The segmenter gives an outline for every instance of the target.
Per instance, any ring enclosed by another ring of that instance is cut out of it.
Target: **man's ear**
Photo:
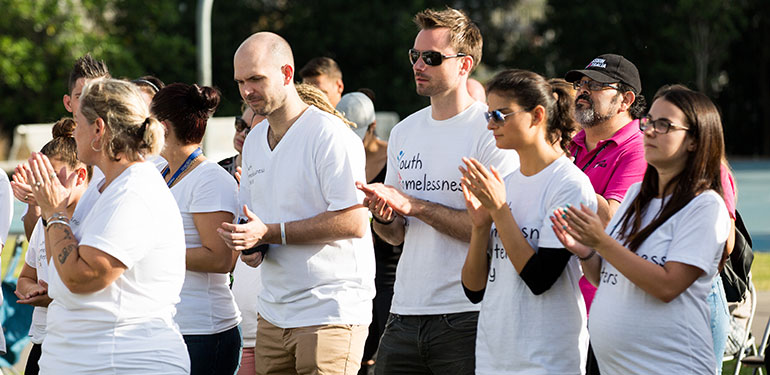
[[[293,82],[294,74],[294,69],[291,65],[287,64],[283,66],[282,65],[281,70],[284,76],[284,85],[287,85]]]
[[[468,75],[469,76],[475,64],[475,62],[472,56],[468,55],[461,57],[462,61],[462,63],[460,67],[462,74]]]
[[[64,94],[62,99],[63,103],[64,106],[67,111],[71,113],[73,112],[71,105],[71,98],[68,94]]]
[[[339,94],[343,94],[342,93],[344,90],[344,84],[341,78],[336,81],[336,87]]]
[[[632,91],[627,91],[622,94],[623,98],[621,104],[619,113],[620,112],[624,112],[628,111],[632,104],[634,103],[635,99],[635,95]]]

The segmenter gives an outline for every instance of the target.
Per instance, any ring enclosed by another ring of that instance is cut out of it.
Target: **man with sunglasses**
[[[518,155],[495,148],[495,140],[485,126],[486,105],[476,101],[468,94],[467,78],[481,60],[482,38],[477,26],[461,11],[448,8],[440,11],[424,10],[414,18],[420,30],[408,54],[413,70],[417,94],[430,98],[431,105],[411,115],[395,126],[390,136],[385,184],[357,184],[368,196],[364,202],[373,214],[375,231],[392,245],[404,244],[403,251],[397,268],[391,312],[380,344],[375,366],[376,374],[473,374],[475,367],[475,341],[479,306],[471,303],[464,294],[460,279],[462,266],[469,247],[471,224],[465,208],[458,167],[463,156],[476,158],[487,166],[494,166],[503,176],[518,167]]]
[[[565,80],[572,83],[575,90],[575,119],[583,128],[574,138],[570,151],[575,163],[589,177],[597,196],[597,213],[606,225],[617,210],[630,185],[642,180],[647,164],[644,158],[643,136],[639,129],[639,120],[645,113],[646,102],[641,93],[641,80],[636,66],[624,57],[616,54],[603,54],[592,60],[585,69],[569,71],[565,76]],[[580,286],[589,310],[596,290],[583,276],[580,280]],[[587,374],[599,374],[594,357],[589,347]]]

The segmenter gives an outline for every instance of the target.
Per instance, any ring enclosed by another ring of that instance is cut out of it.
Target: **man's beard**
[[[593,101],[590,96],[584,93],[577,97],[575,101],[574,118],[584,128],[590,128],[606,121],[613,117],[616,107],[615,105],[618,101],[620,97],[620,93],[613,97],[610,103],[610,110],[605,113],[599,113],[596,109]],[[587,107],[581,107],[577,102],[582,99],[588,102]]]

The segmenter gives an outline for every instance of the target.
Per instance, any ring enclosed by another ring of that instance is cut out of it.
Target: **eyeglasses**
[[[491,120],[498,124],[504,123],[506,117],[516,114],[517,113],[524,112],[527,110],[522,110],[511,112],[504,114],[498,110],[494,110],[492,111],[484,112],[484,115],[487,122]]]
[[[415,49],[409,49],[409,58],[413,66],[421,57],[423,61],[426,65],[433,66],[437,66],[441,65],[444,59],[454,58],[468,56],[464,53],[458,53],[454,55],[444,55],[439,52],[433,51],[419,51]]]
[[[251,129],[248,123],[239,116],[235,118],[235,129],[237,133],[239,133],[244,131],[247,135]]]
[[[667,134],[671,128],[677,128],[688,131],[689,127],[682,126],[671,122],[665,119],[652,120],[649,115],[639,120],[639,129],[644,132],[651,127],[655,132],[661,134]]]
[[[584,87],[590,91],[598,91],[606,89],[604,88],[609,88],[617,90],[621,89],[617,86],[613,86],[613,84],[599,82],[591,80],[580,80],[572,82],[574,90],[577,90]]]

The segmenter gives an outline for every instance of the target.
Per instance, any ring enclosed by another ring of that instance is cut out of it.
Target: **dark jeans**
[[[209,335],[183,335],[190,358],[191,364],[191,375],[209,375],[213,374],[222,375],[236,374],[240,360],[242,345],[241,334],[237,326],[220,333]]]
[[[452,314],[407,316],[391,314],[380,342],[375,371],[376,375],[440,374],[445,375],[475,374],[475,348],[478,312],[465,312]]]
[[[33,345],[29,354],[24,372],[25,375],[36,375],[39,373],[39,369],[38,362],[41,356],[41,352],[42,344],[33,344]]]

